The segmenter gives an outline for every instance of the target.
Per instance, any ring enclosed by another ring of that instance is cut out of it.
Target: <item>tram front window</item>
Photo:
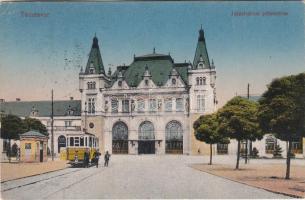
[[[92,137],[89,137],[89,147],[92,147]]]
[[[74,146],[74,138],[72,137],[70,137],[70,146]]]
[[[80,146],[84,146],[84,138],[82,136],[80,139]]]

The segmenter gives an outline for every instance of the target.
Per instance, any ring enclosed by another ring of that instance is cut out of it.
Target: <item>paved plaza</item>
[[[108,168],[101,167],[97,168],[93,167],[89,168],[70,168],[37,176],[22,179],[18,180],[5,182],[1,184],[1,191],[2,199],[60,199],[67,198],[72,199],[79,198],[83,199],[98,198],[277,198],[288,198],[288,197],[252,187],[202,172],[189,167],[191,164],[207,162],[209,157],[196,156],[144,155],[113,155]],[[226,160],[234,163],[233,157],[217,157],[214,162],[225,162]],[[283,159],[277,162],[284,162]]]

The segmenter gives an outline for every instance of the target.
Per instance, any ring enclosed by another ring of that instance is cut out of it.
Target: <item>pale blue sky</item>
[[[138,55],[151,53],[155,46],[157,53],[170,53],[176,62],[193,61],[200,24],[204,28],[209,57],[214,59],[217,72],[217,90],[220,106],[237,93],[246,93],[246,86],[249,81],[252,93],[261,93],[266,89],[266,85],[275,77],[305,72],[304,6],[303,2],[171,2],[163,3],[159,2],[147,3],[131,2],[101,3],[4,3],[0,4],[0,99],[13,100],[18,96],[23,100],[41,100],[50,98],[50,90],[54,87],[56,99],[68,99],[69,96],[80,97],[78,90],[78,74],[80,67],[85,65],[94,34],[98,36],[104,64],[107,70],[110,65],[131,64],[134,54]],[[248,11],[253,12],[278,11],[287,12],[288,16],[232,16],[232,12],[239,12]],[[48,13],[48,17],[26,17],[21,14],[22,11],[32,13]]]

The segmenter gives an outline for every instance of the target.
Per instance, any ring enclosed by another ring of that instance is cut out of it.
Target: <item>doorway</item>
[[[40,162],[43,162],[43,141],[40,141]]]
[[[138,154],[155,154],[155,141],[138,141]]]

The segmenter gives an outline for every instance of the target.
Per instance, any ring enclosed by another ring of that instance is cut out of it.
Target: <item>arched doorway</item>
[[[61,134],[58,138],[58,153],[60,153],[60,149],[63,147],[64,149],[66,146],[66,137],[62,135]]]
[[[112,153],[115,154],[128,154],[128,129],[127,125],[123,122],[120,121],[115,123],[112,129]]]
[[[182,154],[183,152],[183,132],[181,124],[177,121],[170,121],[166,126],[165,135],[166,133],[166,145],[165,149],[166,153],[171,154]]]
[[[154,154],[155,152],[155,140],[154,131],[154,127],[152,123],[148,121],[145,121],[141,123],[139,127],[139,134],[138,149],[138,153],[141,154]]]

